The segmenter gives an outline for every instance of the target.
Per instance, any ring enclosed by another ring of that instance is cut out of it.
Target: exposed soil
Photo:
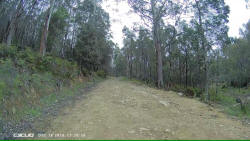
[[[87,97],[88,92],[92,90],[96,85],[98,83],[94,82],[90,82],[83,86],[73,95],[75,96],[63,97],[59,97],[56,101],[56,102],[51,105],[49,105],[42,107],[42,110],[40,116],[36,117],[35,117],[31,115],[25,115],[25,116],[21,121],[15,122],[17,121],[7,120],[1,120],[0,118],[0,130],[1,128],[0,135],[0,140],[4,140],[5,139],[9,140],[16,139],[20,139],[12,136],[16,133],[26,133],[26,134],[30,133],[34,133],[35,135],[43,133],[50,127],[51,121],[57,117],[65,107],[72,107],[77,103]],[[22,139],[27,139],[25,138],[19,138]]]
[[[87,98],[80,100],[74,105],[66,107],[56,118],[51,121],[51,127],[48,128],[45,134],[40,134],[41,137],[36,137],[39,139],[250,139],[250,127],[245,125],[239,120],[231,118],[221,112],[217,109],[211,107],[197,100],[179,96],[179,95],[173,92],[169,92],[152,88],[142,85],[135,85],[134,83],[126,81],[122,81],[117,78],[111,78],[97,85],[87,96]]]

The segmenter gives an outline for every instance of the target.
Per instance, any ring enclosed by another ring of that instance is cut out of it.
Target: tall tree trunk
[[[17,9],[16,7],[15,13],[14,11],[10,20],[10,23],[7,30],[7,35],[6,42],[7,46],[10,46],[12,42],[13,36],[15,33],[15,28],[18,17],[20,17],[20,11],[22,7],[23,1],[24,0],[19,0],[17,4]]]
[[[148,68],[149,70],[147,55],[144,59],[144,79],[147,80],[149,79],[149,73]],[[146,72],[146,70],[147,70],[147,71]]]
[[[196,5],[198,10],[199,26],[199,33],[201,37],[202,53],[202,54],[204,58],[204,85],[203,87],[205,87],[205,99],[203,99],[207,102],[209,101],[210,97],[208,91],[208,65],[207,54],[207,50],[205,42],[206,42],[205,35],[202,22],[202,16],[201,18],[202,14],[200,8],[199,1],[196,0]]]
[[[186,49],[185,54],[186,52],[185,61],[185,86],[187,90],[188,80],[188,57],[187,56],[188,54]]]
[[[8,47],[11,45],[13,36],[15,31],[14,29],[15,27],[14,26],[14,22],[13,25],[11,21],[9,32],[7,38],[6,43]]]
[[[143,65],[143,79],[145,82],[146,78],[146,59],[144,57],[143,62],[144,60]]]
[[[44,28],[42,34],[40,44],[40,55],[41,53],[44,57],[46,50],[46,46],[47,48],[46,44],[47,42],[48,32],[50,21],[54,6],[55,2],[55,0],[51,0],[50,3],[50,8],[48,9],[48,13],[46,17]]]
[[[162,63],[162,59],[161,48],[159,38],[159,31],[160,25],[159,25],[160,20],[158,16],[156,14],[155,4],[155,0],[151,0],[151,4],[153,19],[153,37],[155,49],[156,50],[157,60],[156,64],[157,68],[157,84],[158,88],[162,88],[164,84],[163,81],[163,74],[162,67],[163,67]]]
[[[208,103],[210,100],[210,96],[208,90],[209,85],[208,78],[208,66],[207,57],[207,53],[205,56],[205,94],[206,98],[205,96],[206,99],[205,99]]]
[[[157,56],[157,80],[158,88],[162,88],[164,84],[163,83],[163,70],[162,72],[163,68],[162,61],[162,56],[160,46],[157,42],[155,46],[156,46],[157,54],[156,52]]]
[[[152,69],[150,65],[149,70],[149,78],[152,80],[154,80],[154,78],[152,78]]]
[[[128,78],[130,78],[130,66],[129,55],[126,57],[127,59],[126,72]]]
[[[179,55],[178,59],[179,59],[178,63],[179,61],[178,66],[179,64],[179,84],[182,85],[182,72],[181,59]]]

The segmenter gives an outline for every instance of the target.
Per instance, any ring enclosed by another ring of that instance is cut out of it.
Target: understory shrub
[[[30,73],[50,72],[54,75],[65,79],[72,79],[78,75],[78,70],[77,65],[75,62],[71,62],[67,60],[57,57],[49,55],[45,56],[41,56],[38,52],[33,51],[29,48],[27,48],[23,50],[18,51],[16,47],[14,46],[7,47],[4,45],[0,45],[0,58],[2,61],[5,60],[9,60],[14,63],[14,66],[21,71],[27,70],[32,72]]]
[[[172,87],[171,88],[172,91],[179,92],[185,92],[185,87],[181,85],[175,84],[177,85],[175,85]]]
[[[99,77],[104,78],[108,77],[107,76],[107,73],[103,70],[98,70],[96,73]]]
[[[219,98],[215,88],[210,88],[208,92],[209,93],[209,97],[210,99],[209,100],[214,102],[219,100]]]
[[[31,111],[27,111],[24,107],[35,107],[41,104],[40,99],[45,99],[48,97],[53,97],[50,95],[54,95],[63,87],[69,84],[77,77],[79,70],[75,62],[66,60],[61,58],[49,55],[43,57],[38,53],[29,48],[23,50],[19,50],[14,46],[7,47],[0,44],[0,113],[5,113],[1,115],[0,114],[0,118],[18,117],[22,117],[26,113],[36,113],[35,110]]]
[[[17,53],[17,47],[16,46],[12,46],[8,47],[6,45],[0,44],[0,58],[2,59],[11,58],[15,58],[15,57]]]
[[[3,98],[5,96],[13,95],[14,94],[18,94],[20,90],[21,85],[22,87],[22,82],[20,81],[20,77],[18,73],[16,68],[14,66],[13,62],[9,59],[8,59],[4,61],[2,60],[0,64],[0,86],[0,97]]]
[[[195,92],[194,88],[190,87],[187,87],[185,93],[186,96],[192,97],[196,96],[196,92]]]

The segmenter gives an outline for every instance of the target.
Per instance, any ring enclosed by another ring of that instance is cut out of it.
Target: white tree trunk
[[[40,44],[40,52],[44,57],[46,50],[46,46],[48,34],[48,32],[50,21],[54,7],[55,3],[55,0],[51,0],[49,11],[48,10],[48,15],[46,17],[45,25],[43,30],[41,39]]]
[[[159,24],[160,20],[158,19],[157,14],[155,10],[155,0],[151,0],[151,4],[153,19],[153,28],[152,33],[153,31],[153,37],[157,58],[157,84],[158,88],[162,88],[164,86],[163,79],[163,74],[162,67],[163,69],[162,60],[161,47],[159,41],[159,30],[160,26]]]

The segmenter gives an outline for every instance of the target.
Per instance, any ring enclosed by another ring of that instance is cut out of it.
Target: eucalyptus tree
[[[185,78],[185,86],[187,89],[188,83],[188,73],[190,70],[188,69],[191,69],[190,66],[189,62],[190,60],[192,48],[193,43],[192,45],[192,43],[194,38],[193,34],[195,33],[192,28],[189,28],[188,25],[184,25],[183,28],[184,34],[178,38],[180,45],[180,50],[182,53],[184,57],[185,71],[184,70]]]
[[[110,33],[110,26],[109,15],[103,10],[101,6],[94,2],[90,0],[86,0],[80,3],[79,2],[79,7],[77,7],[76,19],[77,27],[78,32],[74,33],[77,34],[76,44],[73,50],[73,57],[78,63],[82,70],[85,68],[86,69],[96,71],[100,69],[104,69],[106,72],[109,67],[111,61],[112,49],[114,45],[112,41],[109,39],[111,38]]]
[[[240,34],[242,37],[242,38],[246,39],[250,44],[250,18],[249,20],[245,25],[244,23],[243,28],[240,29]]]
[[[125,54],[127,61],[126,59],[127,65],[127,77],[132,78],[133,76],[133,65],[135,57],[134,50],[135,52],[135,34],[130,29],[125,26],[122,31],[123,31],[124,37],[125,37],[123,41],[124,43],[124,49],[123,47],[124,53]]]
[[[7,46],[10,46],[12,41],[13,35],[15,31],[15,25],[17,24],[17,20],[21,15],[22,12],[21,11],[23,8],[23,0],[18,0],[16,4],[18,6],[14,6],[14,10],[11,13],[11,14],[8,27],[7,29],[7,33],[6,31],[7,35],[6,42]]]
[[[45,21],[41,37],[40,46],[40,55],[41,53],[44,57],[46,51],[47,45],[46,45],[47,43],[48,33],[50,22],[51,17],[54,9],[55,4],[55,0],[50,0],[50,4],[48,9],[47,12],[45,19]]]
[[[147,52],[147,47],[150,46],[150,45],[148,41],[150,37],[150,35],[149,31],[145,28],[141,26],[139,30],[139,34],[138,38],[136,42],[137,42],[137,46],[138,54],[137,52],[138,59],[137,59],[139,63],[139,78],[143,80],[147,80],[148,79],[147,72],[148,68],[146,67],[150,66],[146,64],[148,64],[148,56],[149,52]]]
[[[64,42],[68,26],[69,26],[67,20],[69,18],[69,14],[65,7],[59,7],[52,15],[50,24],[49,29],[47,45],[48,46],[47,49],[48,52],[51,52],[56,55],[59,56],[65,57],[64,46],[65,46]]]
[[[178,37],[177,31],[175,26],[169,25],[163,25],[160,31],[160,37],[162,49],[163,55],[163,60],[164,66],[163,64],[164,76],[164,80],[165,82],[167,87],[171,87],[170,86],[173,82],[173,76],[175,68],[174,70],[173,68],[174,58],[173,58],[176,51],[175,51],[177,47],[176,42],[177,44],[177,35]]]
[[[115,68],[113,68],[115,76],[125,76],[126,74],[126,58],[124,54],[120,48],[116,46],[115,47],[113,51],[114,67]]]
[[[56,38],[62,40],[57,44],[53,43],[57,46],[56,50],[61,51],[57,53],[61,55],[60,56],[70,59],[72,59],[73,47],[74,49],[76,38],[77,38],[77,34],[74,32],[78,30],[75,28],[77,24],[75,19],[78,11],[78,8],[80,4],[80,0],[73,0],[75,1],[69,0],[63,0],[61,1],[57,1],[56,4],[55,16],[57,17],[56,20],[58,22],[54,24],[53,19],[53,14],[52,17],[52,21],[51,21],[55,28],[60,34],[60,37],[56,37]],[[53,32],[49,31],[49,35],[50,33],[54,34]],[[58,26],[56,26],[59,22],[59,29]],[[62,12],[61,14],[59,13]],[[49,45],[49,40],[48,43]]]
[[[23,21],[23,19],[33,12],[34,7],[38,5],[39,2],[36,0],[28,0],[24,2],[23,0],[8,0],[4,1],[1,1],[0,10],[1,11],[0,18],[0,23],[1,27],[0,27],[2,35],[1,37],[0,35],[0,39],[8,45],[6,46],[10,46],[12,43],[14,37],[15,37],[17,29],[19,25],[19,23],[22,23],[26,21]]]
[[[209,84],[208,79],[208,70],[209,66],[208,59],[208,54],[210,50],[211,50],[213,46],[222,47],[223,47],[228,38],[227,37],[228,28],[227,26],[229,11],[229,7],[225,4],[224,0],[195,0],[193,4],[193,7],[195,18],[192,22],[193,22],[194,26],[196,29],[199,36],[198,40],[200,44],[199,55],[199,61],[200,59],[199,65],[201,70],[200,74],[203,74],[200,81],[205,83],[202,83],[202,86],[205,90],[205,94],[206,94],[205,98],[206,102],[209,98],[208,89]]]
[[[160,31],[161,23],[162,19],[168,16],[175,15],[178,13],[179,8],[177,4],[170,0],[128,0],[129,5],[131,6],[136,13],[138,13],[143,20],[148,23],[149,21],[150,25],[149,26],[151,27],[156,54],[157,60],[156,65],[157,63],[157,86],[160,88],[164,86],[163,77],[163,73],[162,68],[163,70],[162,59],[162,55],[160,39]]]
[[[245,87],[250,81],[249,73],[250,71],[250,50],[249,46],[250,42],[250,19],[249,21],[241,30],[241,36],[239,39],[235,39],[235,41],[227,47],[223,49],[223,69],[221,73],[226,76],[222,80],[227,82],[232,84],[231,85],[234,87],[240,87],[238,88]]]

